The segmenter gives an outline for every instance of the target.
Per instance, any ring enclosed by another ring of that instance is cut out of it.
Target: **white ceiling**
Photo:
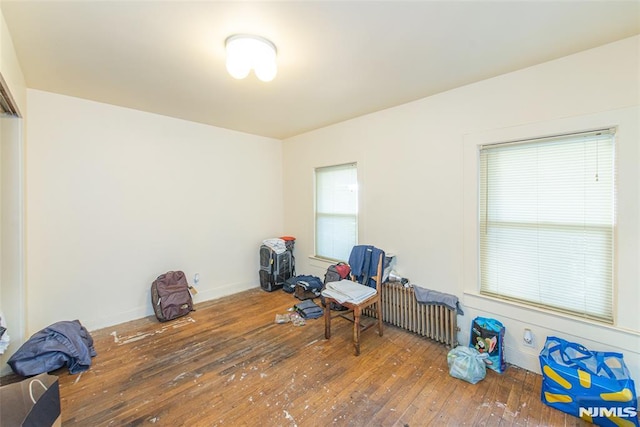
[[[28,87],[93,100],[265,136],[284,138],[560,57],[638,34],[640,34],[640,0],[604,1],[290,1],[230,2],[208,1],[60,1],[2,0],[1,5]],[[258,34],[277,44],[279,74],[270,84],[258,81],[253,74],[243,80],[235,80],[225,72],[224,39],[235,33]]]

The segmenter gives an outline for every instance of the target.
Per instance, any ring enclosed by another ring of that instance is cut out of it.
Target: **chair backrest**
[[[369,287],[377,288],[382,282],[383,263],[385,258],[385,254],[383,250],[367,245],[358,245],[353,247],[349,259],[349,264],[351,268],[351,279]]]

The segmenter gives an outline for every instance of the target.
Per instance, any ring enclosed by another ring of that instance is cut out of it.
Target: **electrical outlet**
[[[193,281],[195,285],[198,285],[200,278],[200,277],[199,273],[195,273]]]
[[[526,328],[524,329],[523,338],[523,343],[525,346],[534,347],[535,345],[535,337],[531,330],[532,329]]]

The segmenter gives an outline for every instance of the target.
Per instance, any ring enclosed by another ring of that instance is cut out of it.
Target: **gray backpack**
[[[349,277],[350,273],[350,269],[349,265],[343,262],[338,262],[340,263],[329,266],[326,273],[325,272],[324,285],[330,282],[336,282]],[[336,311],[343,311],[348,309],[345,307],[340,304],[331,301],[329,309]],[[326,307],[326,303],[323,296],[321,296],[321,302],[323,307]]]
[[[349,265],[343,262],[339,262],[339,263],[329,266],[326,273],[325,272],[324,284],[331,282],[336,282],[349,277],[350,273],[350,269]]]
[[[185,315],[194,310],[192,298],[185,274],[181,271],[170,271],[159,276],[151,285],[151,299],[155,315],[162,322],[174,319]]]

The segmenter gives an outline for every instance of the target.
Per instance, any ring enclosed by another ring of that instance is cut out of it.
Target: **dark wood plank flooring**
[[[475,385],[449,377],[446,358],[448,347],[386,324],[383,338],[373,328],[362,335],[361,356],[353,356],[351,324],[341,319],[332,322],[332,338],[325,341],[323,319],[308,320],[305,326],[275,323],[275,315],[284,313],[299,300],[281,291],[269,293],[256,289],[201,304],[188,316],[161,324],[153,316],[92,332],[98,354],[90,370],[78,375],[70,375],[65,367],[52,373],[59,376],[63,426],[129,426],[144,425],[167,426],[323,426],[327,425],[362,426],[452,426],[467,425],[490,426],[588,426],[585,422],[543,405],[540,401],[541,376],[512,366],[502,376],[488,369],[486,379]]]

